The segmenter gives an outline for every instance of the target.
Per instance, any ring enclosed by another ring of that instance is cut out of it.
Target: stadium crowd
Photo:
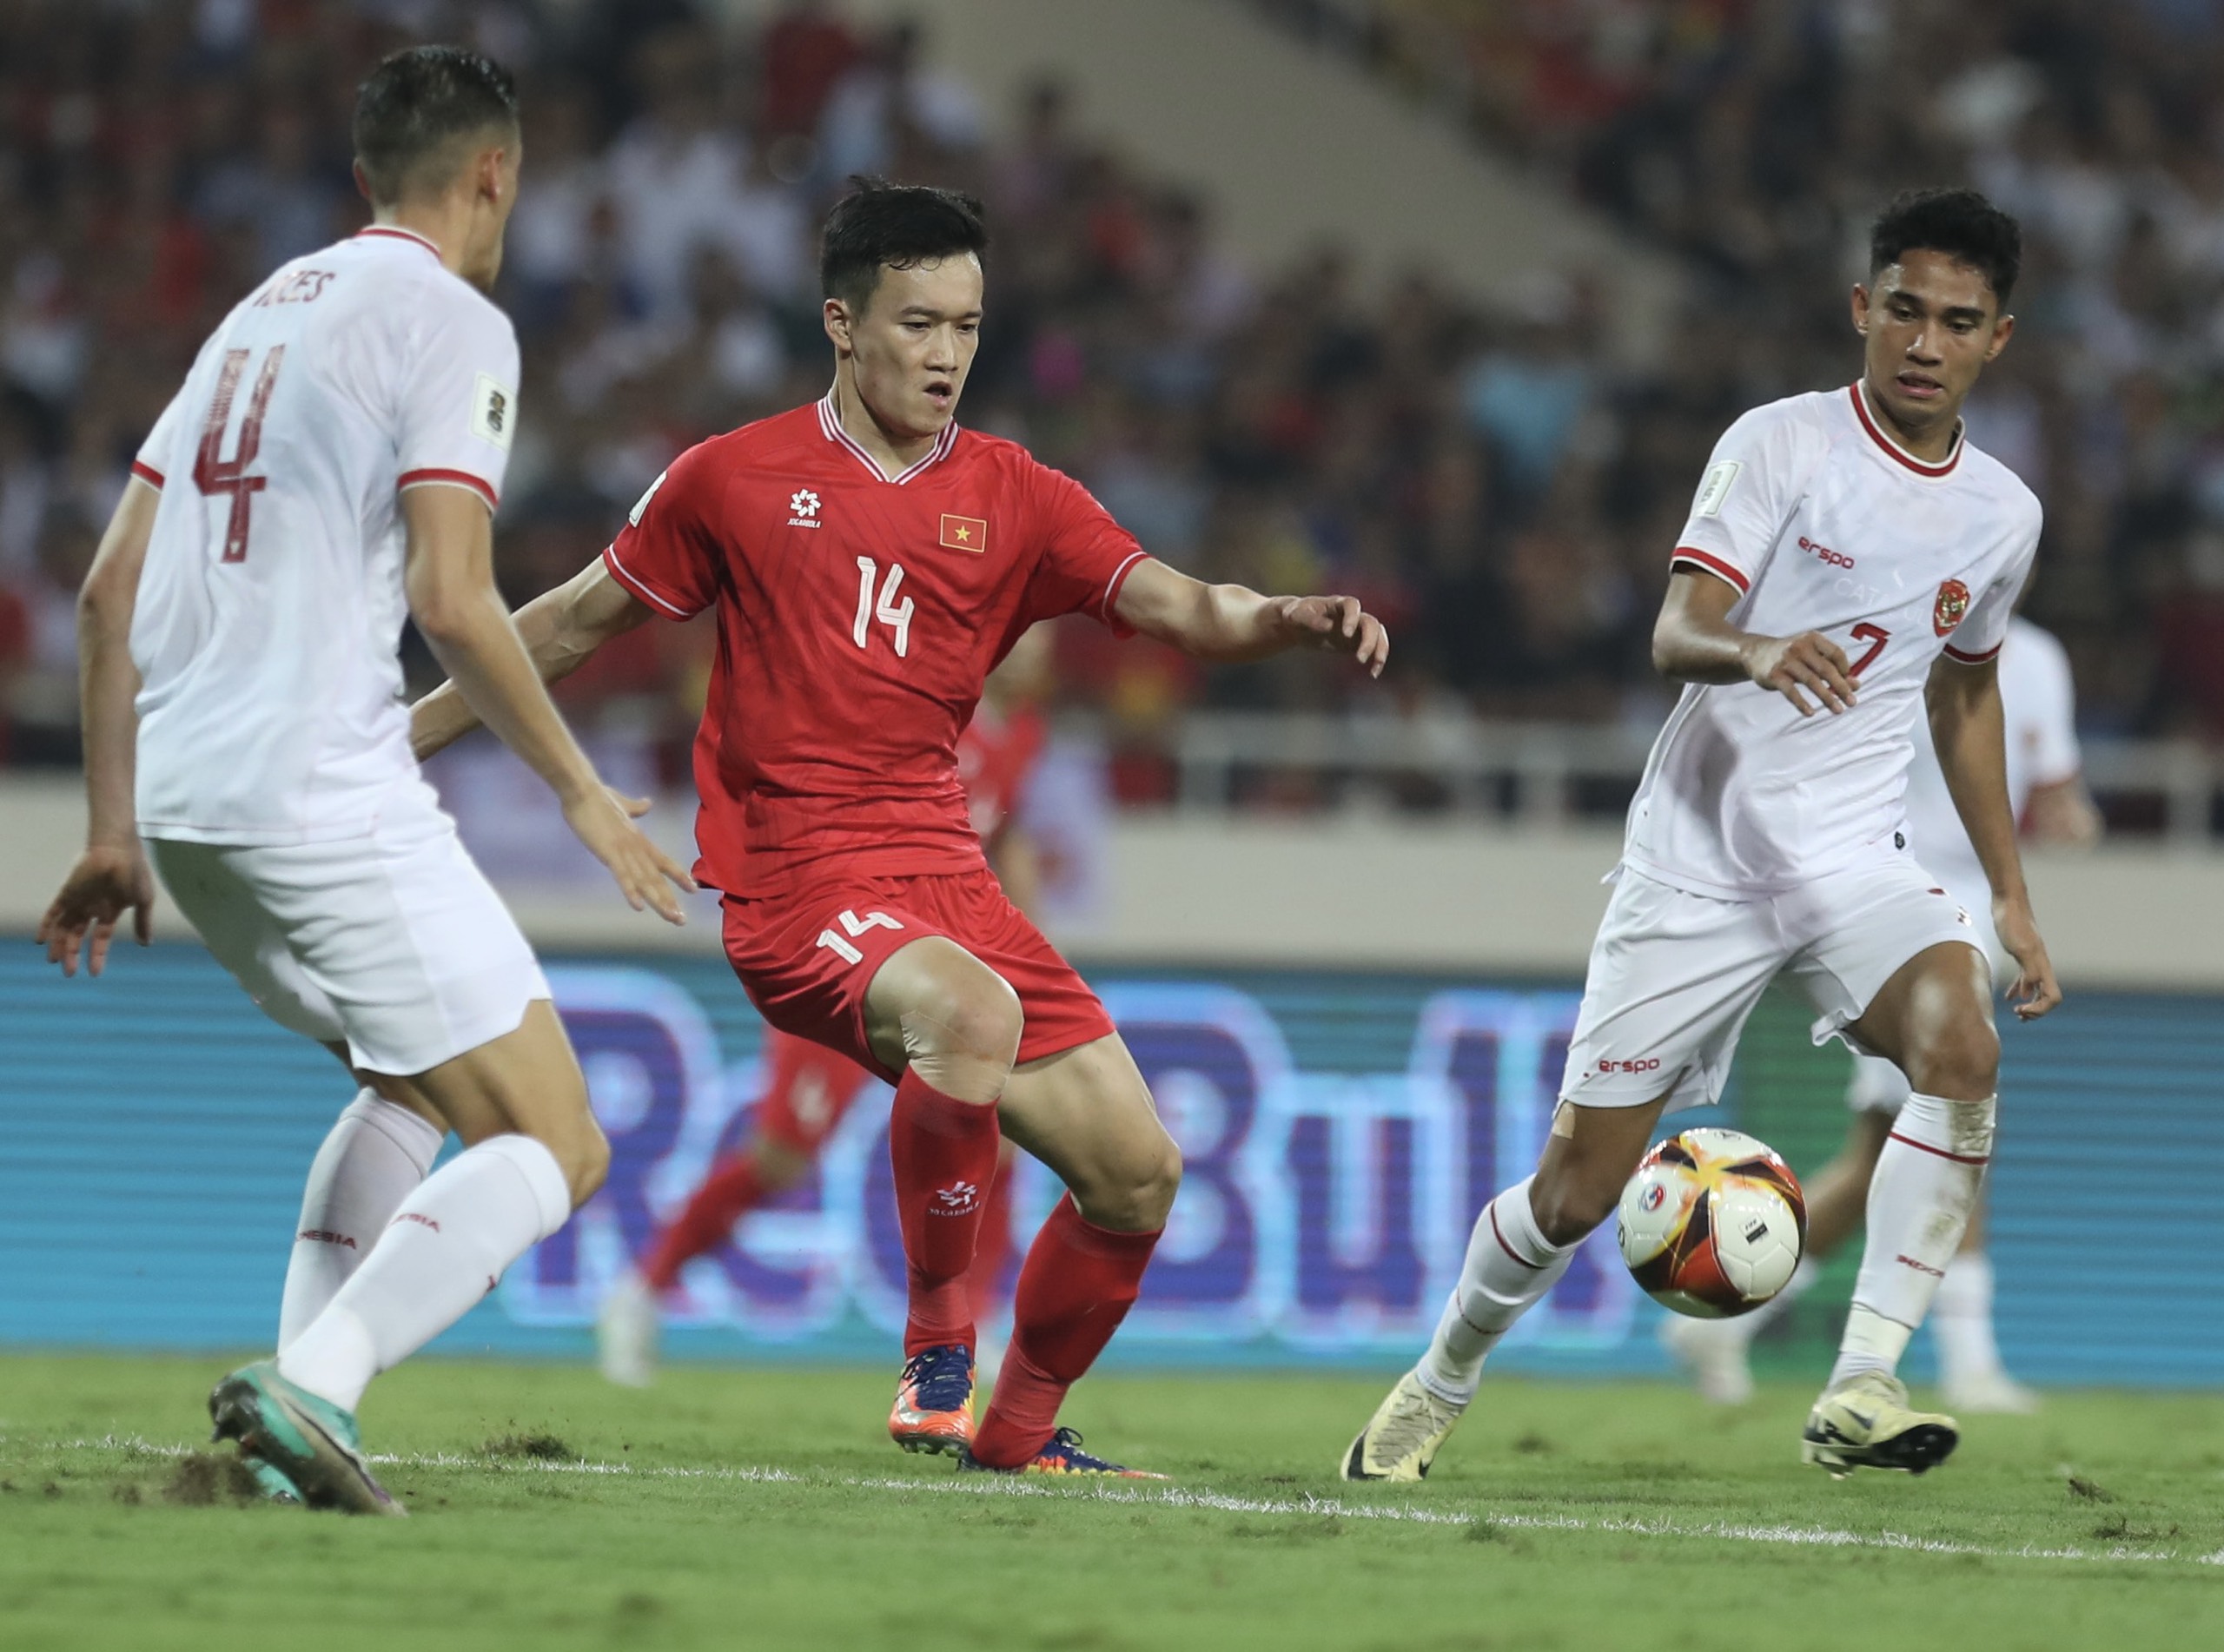
[[[2028,237],[2016,342],[1971,402],[1972,434],[2031,483],[2049,509],[2048,534],[2029,611],[2071,644],[2085,723],[2097,731],[2224,737],[2224,403],[2215,393],[2224,340],[2224,7],[2214,0],[1258,0],[1262,9],[1459,115],[1486,145],[1690,259],[1699,281],[1691,348],[1735,359],[1743,401],[1845,377],[1844,287],[1870,215],[1898,188],[1970,181],[2021,217]],[[1624,387],[1625,438],[1644,442],[1640,406],[1657,388]]]
[[[1188,570],[1281,590],[1352,589],[1386,617],[1400,643],[1395,671],[1377,688],[1300,657],[1220,678],[1156,651],[1073,631],[1062,649],[1065,691],[1109,710],[1128,796],[1163,796],[1172,778],[1154,743],[1185,704],[1331,708],[1354,694],[1499,716],[1595,721],[1658,716],[1645,638],[1673,538],[1715,433],[1753,400],[1851,376],[1842,301],[1860,225],[1896,186],[1973,175],[2031,228],[2018,343],[1972,406],[1976,435],[2030,479],[2049,506],[2049,541],[2032,611],[2070,642],[2096,730],[2224,734],[2224,403],[2211,392],[2224,334],[2224,125],[2207,113],[2222,53],[2208,4],[1653,0],[1483,4],[1380,0],[1359,36],[1376,63],[1442,90],[1446,61],[1479,130],[1571,189],[1689,254],[1694,298],[1663,362],[1637,373],[1605,358],[1598,294],[1583,272],[1543,272],[1508,314],[1478,314],[1424,270],[1369,294],[1334,246],[1282,270],[1247,270],[1217,241],[1207,203],[1091,143],[1049,83],[1006,122],[922,57],[915,30],[862,31],[832,7],[796,3],[739,31],[678,0],[443,5],[436,0],[165,0],[68,6],[49,1],[0,12],[0,763],[67,763],[76,759],[73,593],[141,438],[221,313],[277,264],[361,224],[345,136],[355,78],[379,51],[415,37],[467,37],[520,69],[526,107],[527,166],[500,295],[521,334],[526,410],[500,524],[504,588],[520,602],[581,566],[670,458],[700,436],[819,395],[829,374],[815,289],[815,222],[852,172],[976,188],[991,212],[990,309],[963,422],[1017,437],[1087,482],[1154,552]],[[704,638],[655,626],[605,653],[566,691],[581,715],[645,737],[676,772],[702,689]]]

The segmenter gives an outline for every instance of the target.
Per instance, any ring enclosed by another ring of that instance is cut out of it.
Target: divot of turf
[[[558,1435],[546,1431],[515,1431],[488,1438],[480,1448],[485,1456],[499,1460],[553,1462],[578,1462],[581,1456]]]
[[[165,1502],[185,1507],[208,1507],[223,1504],[253,1507],[264,1500],[248,1464],[236,1456],[193,1451],[179,1457],[160,1492]]]

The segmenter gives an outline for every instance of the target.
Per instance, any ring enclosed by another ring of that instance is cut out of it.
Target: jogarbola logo
[[[1971,598],[1968,587],[1958,579],[1949,578],[1941,582],[1935,602],[1933,622],[1936,633],[1942,637],[1952,632],[1966,615]]]
[[[805,489],[799,489],[791,495],[790,505],[791,514],[789,524],[791,527],[817,528],[823,525],[817,519],[821,506],[819,496],[814,492]]]

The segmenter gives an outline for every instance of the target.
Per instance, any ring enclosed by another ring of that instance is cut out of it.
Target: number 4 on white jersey
[[[853,911],[845,909],[838,915],[838,922],[852,940],[876,928],[902,930],[903,924],[883,912],[870,911],[860,917]],[[818,935],[816,944],[818,948],[832,949],[849,964],[855,965],[863,961],[863,952],[830,927]]]

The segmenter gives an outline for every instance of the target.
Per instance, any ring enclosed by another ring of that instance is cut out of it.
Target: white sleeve
[[[182,406],[191,376],[180,387],[137,451],[130,468],[133,475],[159,490],[164,487],[182,459],[176,446],[178,433],[186,420]]]
[[[414,359],[406,364],[400,402],[398,489],[434,484],[467,486],[480,493],[491,511],[498,504],[518,418],[519,354],[513,328],[504,313],[473,294],[454,291],[418,328],[412,343]]]
[[[1823,444],[1822,434],[1800,415],[1797,400],[1771,404],[1750,411],[1731,426],[1716,445],[1671,559],[1671,566],[1711,573],[1732,585],[1742,594],[1749,591],[1781,532]]]
[[[2027,535],[2018,552],[2009,558],[1998,576],[1973,598],[1966,615],[1951,630],[1943,651],[1948,657],[1966,664],[1977,664],[1995,657],[2005,642],[2016,604],[2029,577],[2041,531],[2041,518],[2036,501],[2033,499]]]
[[[2082,771],[2082,755],[2075,731],[2074,681],[2066,651],[2055,638],[2028,622],[2019,622],[2011,638],[2009,653],[2016,662],[2011,682],[2002,674],[2008,719],[2029,756],[2029,783],[2034,786],[2055,785],[2075,778]]]

